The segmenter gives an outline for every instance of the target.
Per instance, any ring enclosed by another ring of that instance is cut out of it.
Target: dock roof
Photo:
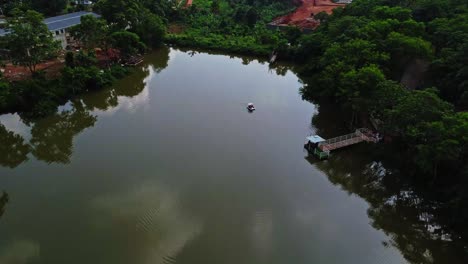
[[[313,136],[306,137],[306,139],[310,142],[315,144],[316,143],[322,142],[325,141],[327,141],[321,137],[317,135],[313,135]]]

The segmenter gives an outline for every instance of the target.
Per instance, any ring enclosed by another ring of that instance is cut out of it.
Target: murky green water
[[[399,211],[406,197],[413,199],[411,195],[394,197],[392,192],[382,190],[381,180],[386,173],[385,168],[367,155],[367,145],[341,151],[327,162],[318,162],[308,157],[302,148],[305,136],[317,130],[326,135],[340,132],[327,110],[301,100],[298,91],[300,84],[297,77],[285,67],[271,69],[261,62],[225,56],[163,49],[147,57],[141,68],[109,89],[85,95],[62,107],[58,113],[42,120],[23,120],[17,115],[0,115],[0,263],[5,264],[94,264],[211,263],[236,264],[287,263],[302,264],[321,263],[374,264],[407,263],[457,263],[466,247],[451,239],[435,238],[415,209]],[[257,111],[250,114],[245,109],[247,102],[256,103]]]

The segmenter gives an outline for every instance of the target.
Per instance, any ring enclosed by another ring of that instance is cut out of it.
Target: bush
[[[116,78],[121,78],[125,76],[129,73],[129,70],[126,68],[120,65],[113,65],[109,70],[113,77]]]
[[[75,58],[74,53],[69,51],[69,52],[66,53],[65,58],[65,65],[68,67],[74,67],[75,65]]]
[[[97,60],[96,55],[94,52],[89,52],[79,51],[75,56],[74,63],[75,65],[73,66],[77,66],[88,67],[93,66],[97,64]]]
[[[10,98],[11,91],[10,90],[10,86],[7,82],[1,81],[0,82],[0,111],[4,110],[4,109],[8,108],[8,105],[11,99]]]
[[[114,46],[114,47],[118,48],[123,56],[130,56],[143,52],[146,48],[145,44],[141,42],[140,37],[136,34],[131,32],[125,31],[120,31],[116,32],[111,35]]]

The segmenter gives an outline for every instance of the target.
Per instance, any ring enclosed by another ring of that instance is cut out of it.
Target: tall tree
[[[78,39],[86,50],[91,50],[98,47],[104,48],[107,46],[109,31],[105,21],[102,20],[90,15],[81,17],[81,24],[77,25],[71,29],[71,33],[75,39]]]
[[[49,16],[53,16],[61,13],[66,7],[68,3],[68,0],[33,0],[32,2],[32,6],[36,11],[40,12]]]
[[[31,10],[29,10],[24,13],[18,11],[13,18],[8,21],[7,29],[9,33],[7,36],[8,47],[10,50],[10,55],[13,63],[19,65],[27,67],[31,73],[36,73],[36,66],[40,63],[55,56],[61,47],[58,42],[54,40],[51,33],[43,22],[43,18],[41,14]]]
[[[31,9],[31,0],[0,0],[0,14],[3,15],[10,15],[10,11],[11,12],[16,9],[19,9],[24,11],[30,9]]]
[[[148,10],[144,10],[140,15],[139,21],[134,27],[132,31],[139,35],[142,42],[149,46],[155,47],[161,44],[165,33],[165,26],[162,20],[157,16],[153,14]]]
[[[151,1],[125,0],[100,0],[96,5],[96,10],[98,10],[110,25],[114,31],[119,31],[128,30],[137,34],[144,43],[149,46],[156,46],[161,43],[165,33],[165,25],[161,18],[153,13],[151,11],[148,7],[152,7]]]
[[[5,80],[0,80],[0,111],[6,108],[8,104],[8,100],[10,93],[11,88],[8,82],[4,81]]]
[[[125,57],[126,57],[137,54],[138,53],[144,51],[145,47],[144,43],[142,43],[138,35],[134,33],[126,31],[119,31],[121,32],[116,32],[112,34],[113,46],[120,50],[121,54]]]
[[[111,25],[119,30],[121,30],[129,28],[133,28],[138,21],[139,13],[142,9],[142,5],[138,1],[134,0],[101,0],[96,3],[95,8],[98,11],[102,14],[103,18],[107,20]]]

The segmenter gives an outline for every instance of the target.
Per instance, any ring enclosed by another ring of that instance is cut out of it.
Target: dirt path
[[[30,78],[31,77],[31,73],[28,68],[14,65],[10,63],[8,63],[1,69],[5,78],[10,81],[18,81]],[[40,71],[44,71],[47,78],[52,78],[56,77],[64,67],[64,63],[60,59],[57,59],[42,63],[36,66],[36,70]]]
[[[338,7],[342,7],[346,4],[338,4],[334,3],[330,0],[302,0],[302,5],[296,9],[293,13],[278,18],[274,20],[272,24],[277,25],[292,25],[297,26],[301,28],[313,29],[317,27],[320,23],[319,21],[314,19],[313,16],[321,12],[325,12],[331,14],[333,10]]]
[[[65,66],[65,61],[63,53],[57,58],[37,65],[36,68],[37,71],[43,71],[46,77],[50,79],[55,79],[60,75],[62,70]],[[30,70],[26,67],[14,65],[10,62],[5,65],[6,66],[0,68],[0,70],[5,78],[10,81],[19,81],[28,79],[32,77]],[[110,49],[106,52],[100,49],[95,50],[97,61],[98,59],[98,65],[104,67],[111,63],[118,61],[120,57],[120,52],[114,49]]]

